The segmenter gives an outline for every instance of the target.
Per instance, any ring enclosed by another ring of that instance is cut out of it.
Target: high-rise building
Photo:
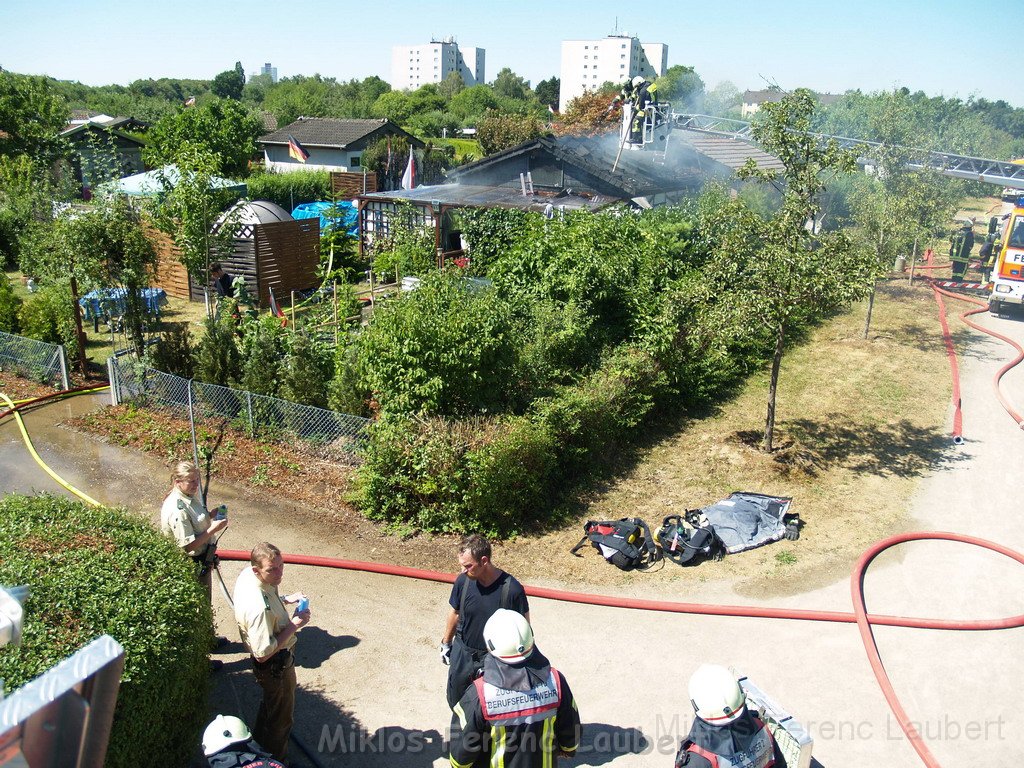
[[[278,79],[278,71],[276,67],[274,67],[268,62],[262,66],[259,72],[260,75],[270,75],[272,83],[277,83]]]
[[[621,84],[637,75],[652,79],[664,75],[667,69],[668,46],[661,43],[642,43],[637,37],[628,35],[610,35],[604,38],[595,40],[569,40],[561,42],[560,99],[559,110],[563,112],[570,101],[586,92],[595,91],[606,82]]]
[[[460,48],[453,36],[439,41],[433,40],[428,44],[408,46],[393,46],[391,85],[394,90],[414,90],[425,84],[442,82],[453,72],[459,73],[467,87],[485,83],[485,50],[481,48]]]

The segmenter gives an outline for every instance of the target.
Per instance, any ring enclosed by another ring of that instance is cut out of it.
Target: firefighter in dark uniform
[[[951,239],[950,254],[952,265],[952,278],[960,281],[964,280],[971,252],[974,246],[973,223],[968,220],[954,233]]]
[[[722,666],[706,664],[698,668],[689,681],[689,697],[696,714],[690,732],[681,744],[675,760],[675,767],[702,768],[769,768],[786,768],[786,762],[773,737],[763,721],[746,707],[745,696],[734,675]]]
[[[449,666],[446,695],[449,708],[453,708],[480,670],[488,653],[484,643],[483,631],[487,621],[497,609],[511,609],[529,618],[528,599],[522,586],[514,577],[496,567],[491,559],[492,549],[487,539],[478,534],[472,534],[459,541],[458,556],[461,572],[454,582],[449,599],[450,610],[440,645],[441,662]]]
[[[553,768],[558,755],[570,757],[575,754],[581,739],[581,722],[572,693],[566,680],[535,647],[532,629],[524,616],[513,611],[499,609],[486,622],[484,634],[489,653],[485,661],[483,676],[475,680],[454,708],[451,726],[450,768],[470,768],[480,755],[488,755],[491,768]]]

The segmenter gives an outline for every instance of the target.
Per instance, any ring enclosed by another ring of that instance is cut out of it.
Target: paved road
[[[667,768],[691,717],[685,691],[689,673],[703,660],[740,669],[791,710],[815,737],[815,758],[825,768],[870,765],[904,768],[921,764],[892,717],[867,662],[854,625],[658,614],[533,600],[531,608],[539,645],[569,677],[588,733],[577,765]],[[446,610],[447,586],[390,577],[288,566],[284,589],[304,589],[312,597],[313,624],[300,633],[296,732],[326,766],[422,768],[445,765],[439,744],[449,719],[443,696],[444,671],[435,653]],[[875,631],[881,654],[898,693],[941,764],[1001,766],[1016,764],[1024,721],[1017,699],[1019,682],[1024,676],[1024,629],[970,633],[881,628]],[[1024,436],[997,404],[990,388],[993,374],[1012,355],[1005,346],[978,335],[961,359],[965,444],[948,449],[961,457],[924,479],[912,504],[913,529],[953,531],[984,537],[1024,551],[1024,519],[1019,474],[1024,464]],[[1024,613],[1024,569],[982,550],[941,542],[909,544],[880,557],[865,579],[869,612],[951,618],[1000,617]],[[82,398],[28,417],[43,454],[63,474],[102,501],[143,507],[153,519],[167,483],[161,463],[106,447],[47,424],[90,405]],[[304,516],[270,498],[257,505],[217,487],[216,502],[226,500],[234,512],[225,546],[243,548],[262,537],[291,552],[344,557],[349,547],[344,532],[317,530]],[[238,644],[223,657],[229,662],[218,678],[210,709],[254,718],[259,696]],[[0,425],[1,490],[53,489],[51,482],[26,463],[11,423]],[[843,580],[820,590],[772,601],[771,605],[849,611],[849,583]],[[1024,316],[999,319],[984,315],[981,322],[1024,341]],[[642,597],[706,602],[708,594],[656,593],[639,586],[632,593]],[[1024,369],[1008,375],[1004,391],[1024,407]],[[226,601],[214,596],[221,632],[237,637]],[[737,604],[757,604],[718,589],[714,599]],[[227,562],[223,569],[230,588],[241,565]],[[295,766],[306,762],[294,752]]]

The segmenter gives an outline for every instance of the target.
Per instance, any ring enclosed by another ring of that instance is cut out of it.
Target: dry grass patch
[[[519,541],[502,553],[501,563],[524,577],[625,583],[638,577],[617,572],[595,554],[582,560],[563,555],[581,534],[583,520],[640,516],[655,528],[666,515],[704,506],[738,489],[791,497],[806,526],[799,541],[778,543],[685,569],[669,563],[644,579],[697,584],[710,580],[731,580],[744,595],[765,596],[797,592],[846,576],[857,556],[870,543],[905,526],[907,501],[922,475],[950,460],[943,423],[950,394],[948,371],[931,293],[925,285],[909,288],[901,281],[880,285],[869,339],[862,338],[866,302],[820,326],[805,343],[789,349],[783,361],[777,409],[776,449],[769,455],[759,449],[766,409],[768,374],[755,376],[711,417],[688,423],[644,449],[641,458],[588,503],[576,526],[538,539]]]

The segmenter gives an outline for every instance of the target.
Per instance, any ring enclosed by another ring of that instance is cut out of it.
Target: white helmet
[[[709,664],[703,664],[693,674],[690,679],[688,689],[690,701],[698,717],[714,725],[722,725],[732,722],[742,715],[745,704],[745,695],[733,674],[723,666]]]
[[[534,636],[529,623],[524,616],[512,610],[498,609],[487,621],[483,630],[483,635],[487,648],[492,656],[507,664],[517,664],[523,662],[532,654],[534,647]]]
[[[645,82],[645,78],[641,75],[638,75],[633,78],[632,83],[633,87],[638,87]]]
[[[237,742],[248,742],[251,738],[251,734],[245,723],[237,717],[233,716],[219,715],[208,725],[203,734],[202,745],[204,755],[211,756],[228,746]]]

